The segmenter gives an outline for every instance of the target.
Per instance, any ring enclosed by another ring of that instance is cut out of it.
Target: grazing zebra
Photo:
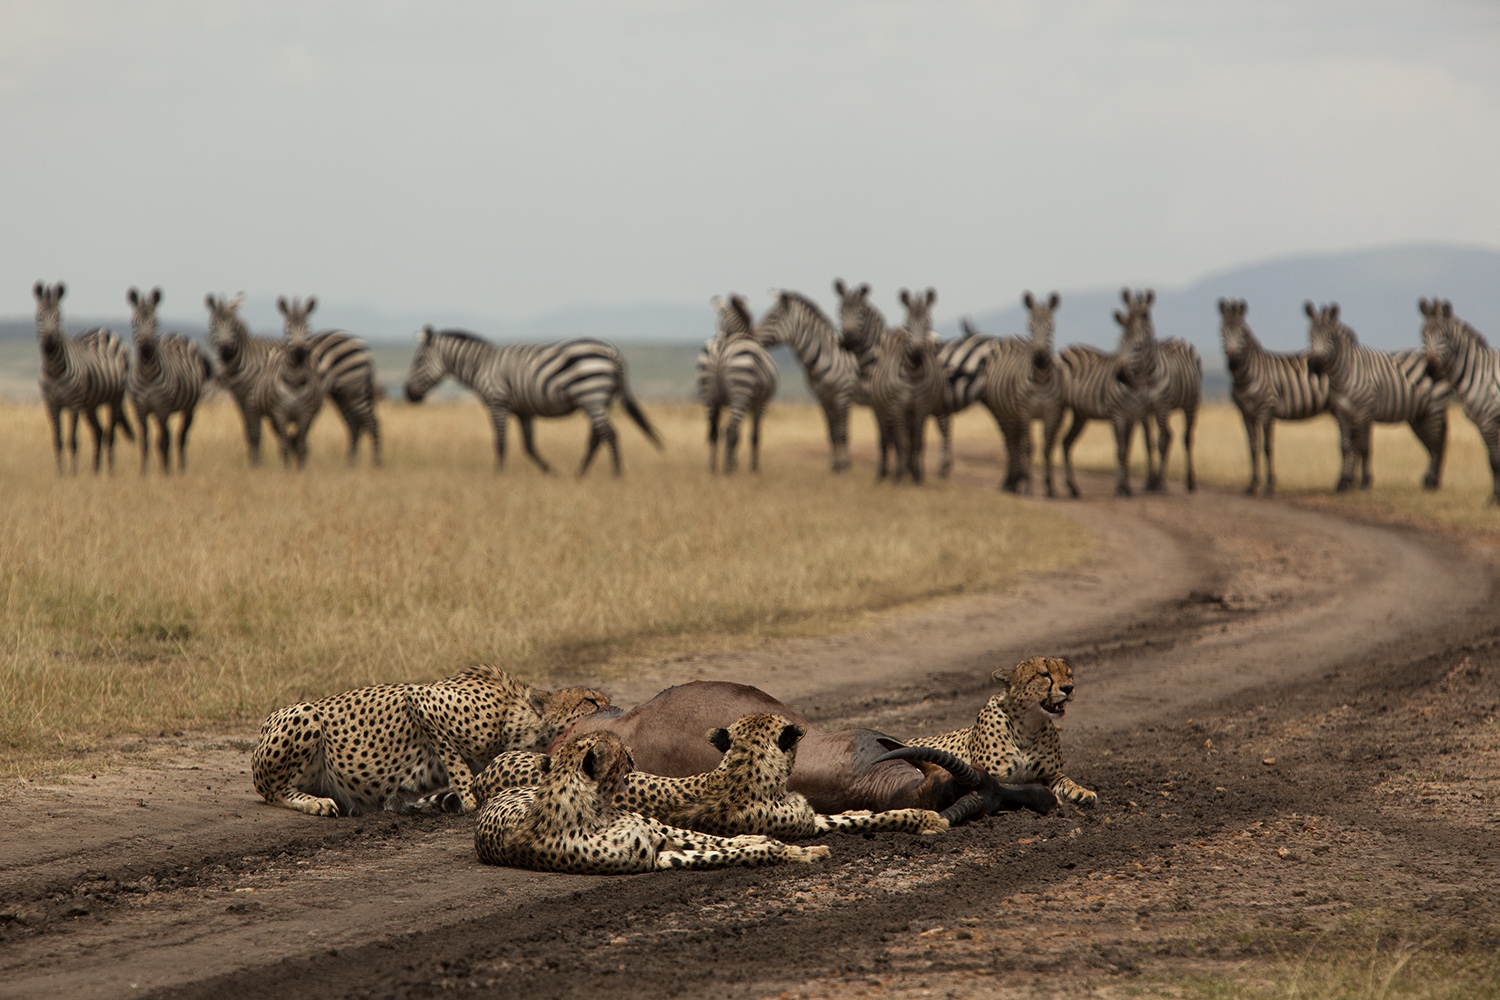
[[[750,469],[757,472],[761,421],[764,409],[776,390],[778,373],[774,361],[766,350],[752,336],[753,322],[744,298],[732,294],[727,302],[717,297],[712,301],[719,313],[719,331],[716,337],[706,342],[697,360],[697,394],[707,410],[711,473],[716,467],[720,417],[725,406],[729,409],[729,419],[724,432],[724,471],[731,474],[735,469],[740,426],[748,410],[751,417]]]
[[[148,472],[150,449],[150,420],[154,417],[158,430],[158,447],[163,474],[169,474],[171,438],[168,419],[175,413],[182,413],[177,442],[179,471],[185,471],[185,445],[203,385],[212,376],[211,364],[195,341],[177,334],[157,335],[157,309],[162,297],[160,288],[153,288],[148,296],[142,296],[134,286],[127,292],[127,301],[132,307],[132,335],[136,352],[129,376],[128,390],[140,429],[142,474]]]
[[[1245,321],[1248,307],[1246,301],[1219,299],[1218,306],[1222,318],[1221,339],[1232,381],[1231,395],[1244,420],[1249,444],[1251,476],[1245,493],[1253,496],[1260,487],[1260,454],[1264,452],[1265,468],[1263,496],[1273,496],[1275,485],[1273,458],[1273,427],[1275,420],[1306,420],[1329,410],[1328,378],[1310,371],[1307,353],[1274,353],[1264,349]]]
[[[1139,329],[1140,317],[1138,305],[1133,303],[1126,312],[1115,311],[1114,318],[1122,329],[1118,353],[1111,354],[1086,345],[1071,345],[1059,354],[1060,393],[1063,405],[1073,414],[1063,441],[1065,482],[1072,497],[1079,497],[1071,460],[1072,447],[1090,419],[1109,420],[1114,430],[1119,470],[1116,491],[1119,496],[1131,496],[1128,473],[1129,453],[1134,427],[1148,413],[1149,401],[1142,387],[1151,360],[1149,344]]]
[[[350,465],[356,464],[359,439],[364,432],[370,436],[372,465],[381,465],[381,440],[375,405],[378,391],[372,355],[368,346],[361,338],[342,330],[325,330],[308,336],[308,346],[327,397],[334,403],[346,426],[350,438],[348,460]]]
[[[279,354],[267,368],[262,386],[264,405],[277,435],[283,464],[290,465],[293,454],[299,469],[306,465],[308,432],[322,407],[325,395],[322,377],[310,344],[307,319],[316,306],[316,297],[310,296],[305,303],[294,297],[289,304],[285,297],[278,298],[277,306],[284,318],[284,343]]]
[[[930,309],[936,298],[936,291],[929,287],[926,292],[914,296],[906,289],[901,290],[900,297],[908,312],[907,325],[888,330],[882,335],[870,381],[871,402],[882,428],[882,440],[893,445],[896,457],[895,481],[899,482],[907,473],[917,485],[923,481],[924,432],[927,418],[941,405],[944,383],[936,338],[931,334]],[[887,448],[882,445],[879,477],[887,476]]]
[[[268,418],[264,389],[266,372],[272,364],[280,364],[281,340],[251,335],[237,311],[245,296],[241,293],[232,298],[206,295],[205,304],[210,313],[209,342],[217,360],[217,379],[233,396],[242,414],[250,464],[258,467],[261,463],[262,420]]]
[[[828,428],[832,455],[832,472],[849,469],[848,432],[849,409],[860,389],[859,357],[841,345],[840,335],[816,304],[798,292],[778,291],[772,307],[755,329],[754,338],[766,348],[789,343],[803,365],[809,387],[823,409]]]
[[[1030,492],[1032,446],[1031,423],[1034,418],[1043,420],[1045,480],[1047,496],[1054,496],[1051,453],[1063,417],[1061,377],[1052,353],[1056,311],[1061,297],[1054,291],[1045,302],[1036,300],[1028,290],[1021,299],[1028,312],[1028,338],[1007,337],[995,339],[973,391],[979,394],[999,425],[1007,446],[1007,472],[1001,486],[1004,490]],[[954,372],[950,367],[949,385],[955,388]]]
[[[1461,401],[1464,413],[1477,427],[1488,451],[1493,483],[1491,502],[1500,504],[1500,356],[1477,330],[1453,314],[1452,302],[1421,299],[1418,306],[1423,316],[1422,338],[1430,372],[1450,385]]]
[[[1146,444],[1148,471],[1146,490],[1156,492],[1166,491],[1165,476],[1171,442],[1170,415],[1175,409],[1184,411],[1184,444],[1186,468],[1186,488],[1190,493],[1196,489],[1193,448],[1196,413],[1201,401],[1202,363],[1196,348],[1179,338],[1157,341],[1150,311],[1154,302],[1154,290],[1149,289],[1132,299],[1129,289],[1124,289],[1123,298],[1128,307],[1134,302],[1139,311],[1138,335],[1145,339],[1144,349],[1150,357],[1144,389],[1148,396],[1150,412],[1141,424]],[[1156,435],[1153,441],[1152,416],[1155,424]]]
[[[591,433],[579,476],[587,470],[601,442],[609,444],[616,476],[622,472],[616,435],[607,415],[612,402],[618,395],[631,418],[659,450],[664,446],[629,390],[624,359],[611,344],[592,338],[572,339],[544,345],[510,345],[498,347],[470,332],[454,330],[436,331],[429,325],[423,328],[405,385],[407,399],[419,403],[438,382],[448,375],[475,392],[489,411],[494,428],[498,470],[504,467],[507,416],[514,412],[520,423],[525,451],[545,473],[552,470],[534,448],[532,422],[535,417],[560,417],[582,409],[591,419]]]
[[[1352,488],[1356,463],[1361,469],[1360,488],[1369,489],[1370,481],[1371,423],[1407,422],[1429,453],[1430,462],[1422,486],[1431,491],[1439,486],[1447,433],[1447,407],[1453,388],[1430,375],[1425,351],[1418,349],[1393,352],[1378,351],[1359,344],[1354,331],[1340,321],[1337,303],[1318,309],[1309,300],[1303,308],[1311,320],[1309,358],[1310,371],[1327,375],[1330,394],[1330,407],[1340,425],[1341,469],[1336,492]]]
[[[107,439],[109,469],[113,472],[115,431],[118,426],[131,441],[135,436],[122,406],[129,375],[129,353],[119,336],[106,329],[91,329],[71,338],[64,333],[59,304],[66,290],[62,281],[50,287],[38,280],[33,289],[37,302],[36,323],[42,365],[40,387],[51,425],[55,456],[59,473],[63,473],[61,411],[68,410],[71,471],[77,473],[77,423],[81,414],[88,422],[94,442],[93,470],[100,471],[102,449]],[[109,408],[109,425],[106,433],[95,411],[102,406]]]

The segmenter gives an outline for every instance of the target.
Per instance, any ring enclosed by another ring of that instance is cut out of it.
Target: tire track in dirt
[[[1180,833],[1171,819],[1137,817],[1127,838],[1086,817],[1001,817],[943,838],[832,838],[833,864],[756,871],[664,874],[646,879],[568,878],[487,868],[474,862],[469,822],[462,817],[375,818],[322,822],[258,803],[249,787],[243,743],[185,739],[168,770],[129,770],[8,796],[14,821],[0,837],[0,995],[89,997],[165,988],[173,995],[274,995],[292,988],[321,995],[429,995],[449,980],[506,995],[588,995],[605,983],[619,995],[747,994],[872,961],[882,935],[929,910],[940,916],[977,886],[992,894],[1070,878],[1071,865],[1097,864]],[[1080,692],[1064,736],[1078,778],[1117,798],[1131,795],[1119,770],[1132,753],[1149,762],[1162,737],[1189,717],[1217,719],[1312,679],[1329,699],[1402,661],[1492,628],[1493,560],[1449,536],[1355,523],[1317,510],[1211,493],[1057,505],[1099,533],[1100,553],[1081,568],[1026,581],[1013,590],[881,618],[877,625],[839,637],[773,643],[741,654],[684,658],[614,692],[623,705],[648,697],[665,684],[708,676],[756,683],[828,725],[866,724],[905,734],[968,723],[988,689],[988,670],[1039,651],[1068,654],[1079,668]],[[1286,788],[1257,773],[1184,792],[1208,825],[1286,798]]]

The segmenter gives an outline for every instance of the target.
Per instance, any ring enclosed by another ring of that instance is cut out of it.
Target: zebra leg
[[[1116,496],[1127,497],[1133,496],[1129,481],[1129,455],[1135,422],[1130,420],[1115,420],[1115,429],[1119,475],[1116,491]],[[1148,437],[1148,466],[1150,461],[1149,452],[1149,434]]]
[[[1354,481],[1355,453],[1357,432],[1348,419],[1339,418],[1341,458],[1341,472],[1335,488],[1336,492],[1344,492],[1351,488]]]
[[[1155,491],[1160,492],[1167,492],[1166,476],[1171,443],[1170,416],[1170,411],[1159,411],[1156,417],[1157,445],[1157,475]]]
[[[1371,450],[1373,423],[1366,423],[1355,438],[1356,444],[1356,454],[1359,462],[1360,474],[1360,490],[1369,490],[1372,484]]]
[[[1196,408],[1184,408],[1185,419],[1183,443],[1186,468],[1186,479],[1185,484],[1188,492],[1196,492],[1196,477],[1193,456],[1193,449],[1196,414]]]
[[[150,452],[149,447],[149,439],[150,433],[148,412],[142,404],[136,402],[134,406],[138,423],[141,429],[140,443],[141,447],[141,473],[144,475],[148,473]]]
[[[939,477],[945,479],[949,477],[953,462],[952,433],[952,417],[950,413],[935,417],[941,437],[941,455],[938,473]]]
[[[520,424],[524,448],[529,457],[535,462],[544,474],[551,474],[552,470],[549,464],[540,456],[535,447],[534,438],[533,417],[518,415],[517,419]]]
[[[1160,479],[1161,475],[1155,464],[1155,441],[1151,425],[1152,416],[1149,414],[1141,420],[1146,456],[1146,476],[1145,491],[1154,492],[1160,490]]]
[[[77,428],[80,415],[78,408],[72,407],[68,410],[69,420],[69,426],[68,445],[70,452],[71,473],[77,475]]]
[[[744,409],[740,406],[732,406],[724,436],[724,472],[729,475],[736,470],[740,427],[744,417]]]
[[[909,471],[914,485],[920,485],[924,482],[925,472],[925,436],[926,414],[915,414],[910,417],[909,458]]]
[[[1001,430],[1006,448],[1006,473],[1001,485],[1001,489],[1008,492],[1021,493],[1023,486],[1029,486],[1027,472],[1023,465],[1025,448],[1022,442],[1022,431],[1013,423],[1001,424]]]
[[[504,468],[506,449],[506,431],[508,411],[491,403],[490,411],[495,437],[496,463],[496,471],[500,472]]]
[[[84,412],[92,435],[94,445],[93,470],[96,474],[100,472],[103,447],[104,432],[95,409],[89,408]]]
[[[258,467],[262,464],[261,442],[263,415],[256,408],[242,408],[242,415],[245,427],[249,464],[253,467]]]
[[[758,458],[760,443],[760,434],[763,409],[758,407],[751,412],[751,420],[750,469],[752,473],[758,472]]]
[[[194,406],[190,406],[182,411],[182,419],[178,434],[177,450],[178,454],[178,467],[179,473],[185,472],[185,448],[189,430],[194,420],[195,410]]]
[[[709,463],[709,469],[711,474],[717,471],[719,427],[721,408],[716,405],[711,405],[707,408],[708,430],[708,442],[710,450]]]
[[[47,409],[52,436],[56,464],[59,475],[63,474],[64,470],[61,425],[61,407],[55,405],[49,401],[47,405]]]
[[[1060,406],[1055,413],[1048,413],[1043,419],[1043,439],[1044,451],[1043,458],[1045,481],[1045,493],[1048,498],[1055,498],[1053,470],[1053,454],[1058,434],[1061,428],[1063,412]]]
[[[825,413],[828,421],[831,445],[833,455],[832,464],[832,471],[839,472],[847,470],[851,464],[848,441],[849,404],[846,400],[841,404],[835,400],[825,404]]]
[[[1063,439],[1063,458],[1065,478],[1065,482],[1072,498],[1078,498],[1080,494],[1075,479],[1071,459],[1071,451],[1077,439],[1081,434],[1086,423],[1086,419],[1075,409],[1072,413],[1072,417],[1069,429]]]
[[[1491,504],[1500,505],[1500,418],[1491,418],[1487,427],[1483,428],[1481,432],[1488,451],[1490,467],[1492,472],[1492,489]]]
[[[1419,426],[1417,422],[1413,422],[1413,428],[1429,453],[1429,466],[1423,480],[1423,489],[1434,490],[1439,487],[1445,451],[1447,424],[1446,406],[1432,408],[1423,415]]]
[[[1257,491],[1260,479],[1259,470],[1259,432],[1260,422],[1258,417],[1245,410],[1241,410],[1242,419],[1244,423],[1249,445],[1249,449],[1251,472],[1249,483],[1245,491],[1247,495],[1254,496]]]
[[[170,475],[170,453],[171,435],[168,423],[169,414],[159,412],[156,416],[158,428],[158,435],[159,439],[158,448],[163,475]],[[140,419],[143,445],[147,436],[147,424],[145,419]]]
[[[1265,476],[1263,494],[1264,498],[1274,495],[1275,485],[1275,480],[1273,456],[1274,419],[1267,416],[1262,427],[1263,444],[1265,459]]]

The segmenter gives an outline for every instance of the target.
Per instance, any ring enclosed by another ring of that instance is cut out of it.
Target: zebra
[[[1277,353],[1265,350],[1244,320],[1249,306],[1245,301],[1220,299],[1217,304],[1221,315],[1221,340],[1232,382],[1231,395],[1244,420],[1249,444],[1251,475],[1245,493],[1272,496],[1275,488],[1273,457],[1273,425],[1276,420],[1306,420],[1329,411],[1329,393],[1327,377],[1310,371],[1307,352]],[[1260,481],[1260,456],[1263,451],[1265,464],[1264,485]]]
[[[1062,418],[1061,378],[1052,353],[1056,309],[1060,306],[1060,296],[1054,291],[1046,301],[1039,301],[1027,290],[1021,299],[1028,313],[1029,337],[989,338],[990,345],[976,366],[972,359],[965,364],[975,372],[966,385],[964,363],[958,349],[965,341],[981,337],[964,321],[965,338],[950,345],[956,359],[948,364],[948,405],[961,409],[974,397],[983,399],[1001,430],[1007,446],[1007,471],[1000,488],[1014,492],[1030,492],[1032,446],[1031,423],[1034,418],[1043,420],[1045,479],[1047,496],[1054,496],[1051,453]]]
[[[764,409],[776,391],[778,374],[774,359],[752,336],[753,322],[745,299],[732,294],[728,301],[716,297],[712,303],[719,312],[719,331],[716,337],[706,342],[697,360],[697,394],[707,410],[711,473],[716,469],[720,415],[725,406],[729,409],[729,419],[724,432],[724,471],[731,474],[735,469],[740,426],[748,410],[751,416],[750,469],[757,472],[761,421]]]
[[[1391,352],[1377,351],[1359,344],[1354,331],[1340,321],[1337,302],[1319,309],[1309,300],[1303,307],[1310,320],[1309,370],[1327,375],[1330,394],[1330,408],[1340,424],[1341,472],[1335,488],[1339,493],[1353,487],[1356,463],[1361,467],[1360,489],[1368,489],[1371,483],[1370,456],[1371,423],[1407,422],[1429,453],[1430,462],[1422,486],[1430,491],[1439,488],[1447,428],[1447,405],[1452,395],[1452,387],[1429,374],[1426,353],[1420,349]]]
[[[790,345],[804,368],[809,388],[822,407],[828,428],[832,456],[831,469],[836,473],[849,469],[848,430],[849,409],[860,390],[860,364],[857,355],[841,345],[841,337],[828,318],[814,302],[799,293],[782,290],[775,292],[776,301],[755,329],[754,337],[766,349],[782,344]]]
[[[284,344],[265,371],[261,387],[264,408],[271,420],[277,436],[283,464],[289,466],[294,456],[298,468],[305,467],[307,456],[307,439],[311,426],[323,406],[325,394],[323,381],[308,335],[308,316],[316,308],[317,298],[310,295],[305,303],[294,297],[290,302],[284,297],[278,297],[277,306],[284,318]]]
[[[135,433],[124,411],[123,400],[129,377],[129,353],[119,336],[108,329],[94,328],[70,338],[63,330],[60,305],[66,289],[62,281],[49,287],[39,280],[32,289],[37,302],[36,321],[42,368],[39,384],[51,427],[56,462],[60,475],[64,470],[62,452],[61,411],[68,410],[71,471],[77,473],[77,423],[81,414],[88,422],[94,442],[93,470],[99,473],[102,453],[107,440],[109,470],[113,472],[115,431],[117,427],[132,441]],[[107,431],[101,426],[96,410],[102,406],[109,408],[109,425]]]
[[[1477,427],[1488,451],[1493,483],[1491,502],[1500,505],[1500,356],[1478,331],[1455,315],[1450,301],[1419,299],[1419,309],[1424,319],[1421,332],[1429,373],[1449,384],[1462,403],[1463,412]]]
[[[1148,470],[1146,490],[1164,493],[1167,462],[1171,444],[1170,415],[1175,409],[1184,411],[1184,445],[1186,469],[1185,483],[1187,491],[1193,492],[1196,488],[1193,448],[1196,413],[1201,401],[1202,363],[1199,353],[1190,343],[1177,338],[1157,341],[1151,311],[1155,298],[1154,290],[1148,289],[1134,298],[1140,312],[1138,334],[1146,340],[1145,349],[1152,357],[1147,366],[1149,380],[1145,387],[1150,403],[1150,412],[1141,425],[1146,444]],[[1121,293],[1128,307],[1133,301],[1129,288]],[[1152,416],[1155,424],[1156,436],[1153,440]]]
[[[349,435],[348,464],[356,465],[359,440],[363,433],[369,433],[372,465],[379,467],[382,461],[380,428],[376,414],[377,383],[371,351],[364,340],[347,331],[331,329],[311,334],[307,339],[314,365],[318,372],[327,398],[333,402],[345,424]]]
[[[210,293],[204,297],[209,314],[209,343],[216,360],[216,378],[233,396],[242,414],[250,464],[255,467],[261,465],[261,445],[262,423],[269,415],[264,408],[264,394],[260,391],[265,372],[274,359],[278,363],[282,344],[281,340],[251,335],[237,311],[244,300],[244,293],[232,297],[217,297]]]
[[[1109,420],[1114,430],[1118,463],[1117,496],[1131,496],[1128,471],[1130,446],[1135,424],[1143,420],[1150,403],[1143,389],[1150,364],[1150,345],[1139,329],[1140,317],[1139,304],[1130,303],[1126,312],[1114,311],[1114,318],[1122,329],[1118,352],[1111,354],[1087,345],[1071,345],[1059,354],[1060,392],[1062,403],[1073,415],[1063,441],[1064,479],[1072,497],[1079,497],[1071,460],[1072,447],[1090,419]]]
[[[871,402],[882,428],[882,440],[894,447],[896,462],[894,477],[898,483],[907,473],[917,485],[923,481],[924,436],[926,420],[941,404],[944,385],[943,371],[938,357],[938,342],[931,332],[930,310],[937,297],[934,289],[914,295],[906,289],[901,289],[900,298],[908,313],[906,325],[884,331],[878,346],[870,381]],[[880,478],[887,476],[887,447],[881,447]]]
[[[154,416],[158,429],[158,447],[163,474],[169,474],[171,439],[169,420],[174,413],[182,414],[177,440],[178,472],[185,471],[185,445],[204,383],[211,377],[212,369],[207,357],[195,341],[177,334],[157,335],[157,308],[162,298],[161,288],[153,288],[149,295],[143,295],[132,286],[125,297],[132,308],[132,336],[135,347],[135,357],[129,373],[128,390],[140,428],[141,468],[143,475],[149,470],[150,444],[150,421]]]
[[[495,346],[475,334],[459,330],[436,331],[430,324],[423,328],[405,385],[406,397],[417,403],[447,375],[474,391],[489,410],[495,433],[497,471],[504,467],[507,417],[514,412],[520,423],[526,452],[544,473],[552,470],[534,448],[532,424],[534,417],[562,417],[581,408],[591,419],[591,434],[578,476],[585,474],[601,442],[609,444],[616,476],[622,472],[616,435],[607,415],[611,403],[618,395],[630,417],[660,451],[664,445],[629,389],[624,359],[612,345],[594,338],[578,338],[548,344]]]

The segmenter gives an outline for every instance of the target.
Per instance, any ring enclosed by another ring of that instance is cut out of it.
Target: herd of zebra
[[[906,323],[891,327],[869,299],[870,286],[835,281],[840,323],[836,324],[807,296],[784,290],[757,324],[742,296],[715,299],[719,328],[697,360],[697,387],[708,416],[711,470],[717,466],[721,412],[726,409],[723,468],[733,472],[741,423],[750,417],[750,466],[757,469],[761,416],[777,387],[777,368],[767,349],[785,344],[796,354],[826,418],[834,472],[849,468],[848,425],[852,404],[869,405],[878,420],[881,477],[923,479],[925,423],[934,417],[941,435],[940,476],[952,469],[951,417],[975,402],[991,411],[1007,447],[1004,490],[1031,491],[1032,421],[1041,420],[1045,492],[1054,496],[1052,454],[1065,415],[1072,414],[1062,444],[1065,485],[1077,497],[1071,449],[1089,420],[1107,420],[1115,433],[1119,495],[1131,494],[1128,469],[1134,426],[1141,423],[1146,444],[1146,490],[1164,490],[1172,411],[1183,410],[1186,489],[1196,489],[1192,442],[1202,383],[1202,358],[1186,340],[1157,338],[1151,314],[1155,292],[1123,290],[1116,352],[1080,345],[1053,350],[1057,292],[1040,301],[1027,291],[1028,335],[999,337],[977,332],[965,321],[961,336],[943,342],[931,327],[936,291],[900,292]],[[369,433],[373,464],[382,458],[376,380],[369,346],[347,330],[308,331],[316,298],[277,300],[285,322],[282,339],[253,336],[237,312],[244,298],[208,295],[210,358],[192,338],[156,331],[161,291],[129,289],[134,353],[107,328],[66,336],[60,316],[64,285],[34,286],[43,393],[59,471],[64,471],[62,416],[67,411],[72,468],[77,469],[77,422],[83,415],[94,434],[94,470],[106,448],[112,469],[115,430],[134,437],[123,403],[128,394],[140,428],[143,470],[149,463],[149,420],[156,420],[162,469],[170,470],[169,416],[182,414],[177,434],[179,471],[196,403],[211,378],[228,390],[241,410],[251,465],[259,465],[262,421],[270,419],[284,463],[306,463],[308,430],[326,399],[334,401],[349,432],[349,462],[356,460],[360,436]],[[1305,308],[1311,323],[1308,351],[1287,354],[1265,351],[1246,324],[1246,302],[1220,300],[1221,334],[1236,403],[1245,421],[1252,463],[1248,492],[1274,492],[1273,422],[1333,413],[1340,428],[1342,463],[1337,489],[1370,485],[1370,429],[1373,422],[1408,422],[1431,455],[1424,486],[1437,488],[1444,454],[1448,405],[1455,393],[1488,446],[1496,502],[1500,502],[1500,360],[1478,331],[1455,316],[1450,302],[1422,299],[1422,349],[1383,353],[1360,345],[1334,305]],[[624,359],[611,344],[591,337],[546,344],[496,346],[469,332],[422,330],[405,385],[406,398],[418,402],[446,376],[475,391],[491,415],[498,466],[504,464],[508,416],[519,421],[526,453],[546,472],[551,468],[535,450],[532,420],[584,411],[592,426],[580,476],[606,443],[620,472],[619,449],[607,412],[615,398],[658,449],[663,442],[629,389]]]
[[[1062,443],[1065,484],[1077,496],[1071,448],[1089,420],[1108,420],[1114,431],[1118,466],[1117,495],[1130,495],[1129,456],[1134,426],[1141,423],[1147,454],[1146,490],[1162,491],[1171,441],[1170,414],[1183,410],[1186,489],[1196,489],[1192,444],[1202,385],[1202,361],[1194,346],[1177,338],[1157,340],[1152,315],[1155,292],[1122,290],[1124,309],[1113,312],[1121,331],[1115,353],[1077,344],[1054,354],[1053,335],[1060,298],[1054,291],[1044,302],[1025,293],[1029,332],[1025,337],[997,337],[977,332],[965,321],[962,335],[945,343],[933,331],[929,314],[937,293],[899,293],[907,313],[905,325],[890,328],[868,299],[870,286],[848,287],[840,278],[833,287],[841,302],[838,327],[806,296],[782,290],[760,324],[754,324],[743,298],[715,299],[720,329],[698,358],[698,386],[709,417],[710,469],[715,466],[720,410],[729,409],[723,468],[732,470],[740,422],[751,416],[751,466],[756,467],[761,413],[775,389],[777,372],[766,348],[785,343],[795,352],[826,418],[835,472],[848,467],[848,418],[852,403],[867,405],[875,412],[880,440],[880,477],[890,473],[888,455],[895,452],[895,478],[923,476],[923,426],[935,417],[943,441],[939,475],[947,476],[952,464],[951,417],[976,401],[990,409],[1008,449],[1003,489],[1030,492],[1032,420],[1041,420],[1045,494],[1054,496],[1052,453],[1065,414],[1072,418]],[[1339,305],[1304,306],[1311,323],[1308,350],[1295,353],[1266,352],[1246,324],[1247,303],[1220,299],[1221,339],[1232,381],[1231,395],[1245,422],[1252,466],[1247,493],[1274,493],[1273,423],[1331,413],[1340,427],[1341,471],[1336,490],[1352,488],[1357,464],[1363,488],[1370,486],[1371,424],[1408,422],[1430,454],[1424,487],[1438,487],[1446,438],[1447,408],[1455,393],[1487,445],[1493,479],[1492,501],[1500,502],[1500,356],[1473,327],[1455,316],[1450,301],[1421,299],[1421,349],[1387,352],[1366,348],[1339,318]]]

